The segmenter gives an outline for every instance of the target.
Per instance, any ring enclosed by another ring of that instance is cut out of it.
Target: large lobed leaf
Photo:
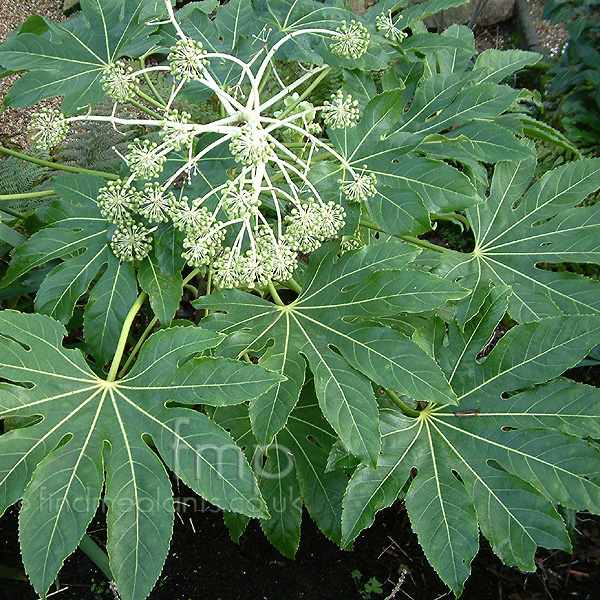
[[[420,400],[455,403],[456,399],[435,362],[409,338],[391,329],[373,326],[360,320],[400,312],[419,312],[436,308],[448,300],[463,297],[463,289],[429,274],[403,268],[418,254],[405,243],[387,242],[338,256],[338,244],[327,244],[311,255],[309,266],[301,280],[302,294],[288,306],[280,306],[239,290],[225,290],[197,301],[195,306],[220,311],[205,322],[205,326],[230,334],[236,333],[236,352],[262,353],[260,364],[284,375],[288,379],[251,403],[250,412],[253,429],[261,443],[268,444],[284,425],[297,400],[303,383],[306,359],[313,374],[319,403],[324,415],[349,449],[368,464],[376,463],[380,445],[377,423],[377,405],[370,381]]]
[[[20,536],[25,569],[38,594],[44,596],[66,558],[75,550],[98,506],[106,472],[105,502],[108,508],[108,554],[119,594],[126,600],[143,600],[153,587],[166,556],[172,529],[173,505],[171,486],[163,462],[193,490],[221,508],[255,517],[269,516],[249,465],[229,434],[200,412],[184,407],[193,404],[232,405],[264,393],[282,377],[260,367],[226,359],[202,356],[202,352],[221,343],[223,335],[193,327],[172,328],[155,333],[146,341],[131,372],[122,380],[110,382],[100,379],[92,372],[79,351],[63,349],[64,327],[48,316],[7,311],[0,312],[0,377],[11,383],[0,383],[0,419],[12,416],[27,417],[30,425],[0,435],[0,515],[13,503],[24,498],[20,518]]]
[[[448,345],[443,327],[433,344],[436,356],[459,399],[459,407],[431,404],[415,419],[391,410],[381,412],[382,453],[376,470],[360,465],[352,477],[344,501],[342,528],[346,544],[372,523],[376,512],[392,503],[408,480],[406,503],[411,522],[428,559],[444,581],[458,596],[470,571],[470,564],[478,549],[478,527],[489,540],[496,554],[506,563],[526,571],[535,570],[534,555],[537,546],[570,549],[569,537],[554,504],[600,512],[600,451],[579,436],[593,435],[600,430],[600,395],[597,390],[560,379],[548,382],[578,362],[597,341],[600,319],[592,316],[552,317],[512,328],[483,361],[477,359],[506,310],[511,289],[503,285],[492,289],[479,312],[462,330],[456,322],[450,324]]]
[[[515,321],[524,322],[559,314],[594,314],[600,311],[600,288],[598,282],[576,274],[555,269],[555,265],[565,262],[600,264],[600,206],[578,206],[586,196],[600,188],[600,159],[579,160],[551,170],[531,186],[535,161],[531,159],[518,162],[501,162],[495,168],[487,203],[468,209],[466,213],[472,226],[475,239],[475,248],[472,253],[444,252],[437,273],[451,279],[461,279],[461,284],[471,288],[479,298],[490,281],[497,285],[508,284],[513,288],[509,309]],[[549,263],[550,269],[542,268]],[[471,317],[473,311],[464,316]]]

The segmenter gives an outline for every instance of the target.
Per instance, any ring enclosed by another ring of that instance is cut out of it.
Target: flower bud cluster
[[[384,36],[394,42],[400,42],[408,35],[405,33],[396,26],[398,22],[402,20],[402,15],[400,15],[395,24],[390,10],[386,13],[376,17],[376,26],[378,31],[382,32]]]
[[[101,81],[104,90],[107,95],[116,102],[124,103],[134,99],[138,90],[138,84],[136,79],[132,76],[133,68],[125,64],[124,61],[119,60],[110,64],[105,67]]]
[[[59,110],[44,108],[41,111],[33,114],[28,129],[34,132],[31,139],[36,148],[47,151],[56,146],[66,138],[68,132],[69,126],[64,116]]]
[[[177,205],[177,201],[173,193],[169,191],[164,191],[161,185],[157,183],[147,183],[142,194],[140,194],[140,198],[137,207],[137,213],[145,218],[149,221],[158,223],[163,222],[167,222],[175,211]]]
[[[106,186],[100,189],[97,201],[102,216],[119,227],[131,225],[134,223],[132,213],[136,208],[140,200],[140,193],[132,186],[120,180],[109,182]]]
[[[333,202],[326,204],[320,204],[311,199],[310,201],[296,206],[286,218],[287,229],[284,236],[286,241],[293,250],[303,253],[310,253],[317,249],[323,242],[336,236],[338,231],[344,226],[346,213],[341,206]]]
[[[343,91],[339,90],[336,94],[332,94],[331,101],[325,101],[322,113],[325,124],[329,125],[332,129],[339,129],[353,127],[357,123],[360,118],[360,112],[358,108],[358,100],[353,100],[351,95],[348,94],[344,99]]]
[[[153,230],[149,230],[142,224],[133,222],[125,225],[118,226],[111,239],[110,244],[112,251],[121,261],[132,262],[135,260],[142,260],[148,255],[152,248],[151,234]]]
[[[349,24],[346,21],[342,21],[342,26],[336,29],[333,40],[330,46],[331,51],[338,56],[355,59],[359,58],[367,51],[370,40],[370,34],[367,29],[363,24],[352,19]]]
[[[377,192],[376,183],[377,185],[377,179],[375,175],[362,173],[353,180],[349,182],[341,182],[346,196],[349,201],[356,202],[360,202],[365,200],[369,197],[375,196]]]
[[[257,193],[254,190],[245,188],[245,178],[238,178],[229,182],[222,195],[223,207],[229,217],[233,219],[240,218],[249,218],[257,213],[261,203]]]
[[[172,48],[168,56],[172,74],[186,81],[190,81],[194,80],[198,81],[202,79],[209,61],[205,57],[207,53],[203,48],[202,43],[191,38],[179,39]]]
[[[191,115],[184,111],[180,112],[176,109],[169,112],[163,124],[160,134],[165,144],[175,150],[187,150],[192,146],[195,135],[194,129],[188,126],[191,119]]]
[[[189,204],[187,196],[183,196],[175,205],[171,213],[172,222],[176,228],[189,235],[194,235],[199,232],[205,232],[214,224],[215,220],[210,211],[205,207],[200,205],[197,199],[193,201]]]
[[[159,144],[146,139],[142,141],[135,139],[133,143],[128,146],[130,151],[125,157],[126,162],[135,178],[145,180],[156,178],[162,172],[166,159],[166,155],[157,153],[156,150]]]
[[[267,162],[274,153],[264,131],[257,127],[249,124],[246,124],[241,127],[239,132],[233,137],[229,147],[236,161],[246,165],[256,165]]]
[[[197,268],[206,266],[222,251],[222,243],[225,237],[225,228],[218,228],[220,224],[212,217],[212,221],[207,220],[205,227],[189,234],[183,241],[183,247],[185,250],[182,254],[182,256],[190,266]]]

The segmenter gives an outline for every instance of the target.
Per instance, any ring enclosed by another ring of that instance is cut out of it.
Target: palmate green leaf
[[[80,13],[61,23],[46,22],[50,30],[41,34],[25,33],[14,36],[0,47],[0,65],[16,71],[28,70],[11,88],[5,101],[8,105],[18,107],[30,106],[45,98],[63,96],[62,110],[66,114],[72,114],[89,104],[96,105],[104,96],[101,83],[104,68],[122,56],[136,57],[151,47],[154,40],[149,36],[153,29],[138,20],[140,11],[153,0],[82,0]]]
[[[140,264],[138,275],[140,285],[144,291],[148,294],[151,306],[153,311],[163,325],[170,325],[171,322],[179,306],[182,295],[183,282],[181,272],[177,272],[173,274],[164,274],[161,269],[153,251]]]
[[[478,314],[461,327],[451,322],[446,343],[444,327],[441,339],[434,341],[435,355],[460,399],[459,407],[429,405],[416,419],[391,411],[381,413],[382,454],[376,471],[359,466],[352,478],[345,498],[342,525],[346,543],[371,524],[377,511],[391,504],[416,467],[418,474],[412,479],[405,499],[410,518],[426,555],[443,580],[456,594],[460,593],[478,547],[478,528],[489,539],[493,549],[506,564],[533,571],[535,547],[569,549],[569,540],[564,524],[552,504],[600,512],[600,452],[581,437],[592,434],[600,427],[600,394],[582,385],[560,379],[548,382],[578,362],[597,340],[600,319],[592,316],[574,316],[551,318],[514,327],[498,343],[482,363],[478,358],[508,306],[509,287],[492,288]]]
[[[429,274],[403,268],[418,254],[404,243],[386,242],[337,257],[337,244],[327,244],[313,254],[301,281],[302,293],[291,305],[279,306],[242,291],[226,290],[198,300],[195,306],[223,312],[209,317],[204,326],[230,334],[242,334],[241,352],[262,353],[259,363],[288,377],[276,390],[254,401],[251,407],[252,426],[260,442],[267,445],[284,424],[297,399],[304,377],[302,361],[306,359],[314,376],[319,403],[324,415],[352,453],[368,464],[376,462],[379,449],[379,433],[373,425],[377,416],[377,406],[370,381],[410,396],[414,399],[454,403],[455,399],[437,365],[408,338],[393,330],[360,322],[347,322],[353,318],[367,319],[402,312],[420,312],[438,307],[447,300],[465,295],[458,286],[449,287]]]
[[[172,530],[173,504],[171,487],[163,464],[149,444],[149,439],[168,467],[196,492],[222,508],[255,517],[267,516],[266,508],[245,458],[229,435],[204,414],[180,405],[239,403],[263,393],[281,377],[256,366],[220,358],[201,356],[202,352],[219,344],[223,336],[195,327],[172,328],[155,333],[146,341],[131,372],[122,381],[103,381],[93,373],[78,350],[66,350],[62,345],[65,328],[48,316],[7,311],[0,312],[0,377],[9,382],[0,384],[0,418],[39,416],[27,427],[15,429],[0,436],[0,514],[20,498],[24,499],[20,522],[20,536],[25,567],[37,592],[43,597],[66,557],[74,551],[97,507],[106,474],[105,501],[108,507],[108,552],[119,595],[126,600],[143,600],[153,587],[165,559]]]
[[[38,218],[46,225],[15,251],[5,276],[1,283],[2,287],[8,286],[27,273],[58,259],[63,259],[45,277],[39,288],[35,301],[36,310],[66,324],[71,317],[76,303],[82,295],[86,293],[98,273],[103,273],[92,290],[85,310],[84,333],[90,351],[99,364],[105,364],[114,353],[123,321],[137,293],[137,285],[132,265],[120,263],[108,246],[109,224],[101,214],[96,202],[99,188],[106,184],[100,177],[81,175],[65,175],[52,178],[53,189],[62,198],[39,211]]]
[[[303,504],[324,535],[337,544],[341,544],[341,516],[342,500],[347,484],[347,476],[340,470],[329,471],[327,467],[327,460],[337,436],[322,418],[313,383],[310,379],[303,388],[301,395],[285,426],[275,438],[272,445],[267,448],[252,446],[255,458],[252,463],[271,518],[261,520],[261,526],[268,539],[281,553],[290,558],[294,557],[298,548]],[[252,445],[253,436],[247,406],[241,405],[216,409],[214,419],[224,428],[228,429],[238,444],[248,446]],[[264,451],[267,457],[266,463],[261,462]]]
[[[599,283],[573,273],[543,269],[543,263],[552,265],[565,262],[600,263],[600,209],[596,206],[575,207],[590,193],[600,188],[600,159],[580,160],[552,170],[530,187],[535,163],[532,159],[519,162],[501,162],[495,168],[487,203],[466,210],[475,238],[475,250],[471,253],[445,252],[436,272],[450,279],[460,278],[461,284],[476,290],[478,285],[492,282],[496,285],[509,284],[513,289],[509,310],[515,321],[524,322],[558,314],[593,314],[600,310]]]

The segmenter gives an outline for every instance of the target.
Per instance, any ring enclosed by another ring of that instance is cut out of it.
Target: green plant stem
[[[197,299],[199,295],[199,291],[197,288],[190,284],[186,284],[182,287],[192,292],[191,293],[195,296],[193,297]]]
[[[18,158],[25,161],[58,170],[82,174],[96,175],[109,180],[118,180],[120,176],[110,173],[61,164],[36,158],[23,153],[0,146],[0,153]]]
[[[386,393],[391,400],[400,408],[405,415],[413,417],[418,417],[420,413],[403,402],[400,398],[394,391],[390,390],[386,390]]]
[[[150,322],[147,327],[144,331],[135,345],[122,368],[118,373],[117,377],[120,379],[127,373],[135,357],[143,344],[152,331],[158,321],[158,317],[155,316]]]
[[[270,293],[275,303],[280,306],[285,306],[272,282],[272,281],[269,280],[267,285]]]
[[[363,219],[360,220],[360,225],[392,236],[401,239],[406,242],[431,250],[439,252],[446,252],[448,249],[431,243],[425,240],[422,240],[414,236],[392,234],[377,226],[371,222]]]
[[[137,93],[140,98],[141,98],[156,108],[164,110],[166,107],[166,105],[161,103],[157,101],[153,98],[140,90],[139,89]],[[147,75],[147,72],[143,74]]]
[[[328,67],[324,70],[320,72],[318,76],[309,86],[298,98],[298,99],[285,109],[279,117],[279,119],[283,119],[291,114],[295,108],[309,96],[319,84],[331,71],[333,67]]]
[[[0,212],[2,212],[9,215],[22,220],[26,218],[25,214],[6,207],[0,207]]]
[[[434,213],[430,215],[431,219],[436,220],[445,220],[450,221],[457,220],[461,222],[465,227],[468,232],[470,229],[470,224],[468,220],[465,216],[455,213],[444,215]]]
[[[47,190],[45,191],[33,192],[16,194],[12,194],[0,195],[0,201],[12,201],[26,199],[31,199],[43,197],[52,196],[56,193],[52,190]]]
[[[121,331],[116,351],[106,381],[111,382],[115,381],[119,367],[125,348],[130,328],[138,312],[148,296],[146,292],[142,292],[138,297],[125,318]]]
[[[113,581],[113,576],[110,568],[109,559],[105,551],[91,538],[85,533],[80,542],[79,547],[98,567],[110,581]]]
[[[157,119],[163,121],[164,117],[158,113],[150,109],[141,103],[133,99],[127,101],[132,105],[148,114],[149,115]],[[137,94],[146,101],[150,101],[151,104],[158,104],[154,100],[142,92],[138,91]],[[157,107],[162,108],[160,105]]]
[[[163,108],[166,107],[166,104],[156,88],[153,83],[150,77],[148,72],[144,72],[143,75],[145,81],[152,93]],[[145,60],[146,56],[144,56],[139,59],[140,65],[142,70],[146,68]]]
[[[289,278],[285,283],[290,289],[299,294],[302,292],[302,288],[298,282],[293,278]]]

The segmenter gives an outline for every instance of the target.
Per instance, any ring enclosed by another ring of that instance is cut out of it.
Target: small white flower
[[[173,75],[178,76],[186,81],[202,79],[209,61],[205,57],[206,53],[201,42],[189,38],[185,39],[180,39],[172,48],[168,57]]]
[[[244,188],[246,183],[245,178],[241,177],[228,183],[223,193],[222,199],[224,209],[232,219],[241,218],[247,218],[256,214],[261,203],[256,193],[251,189]]]
[[[144,180],[156,178],[162,172],[166,157],[165,155],[160,155],[156,153],[157,143],[146,140],[141,141],[137,139],[128,147],[130,151],[125,157],[126,162],[136,179],[140,179]]]
[[[37,148],[41,150],[49,150],[57,145],[65,139],[68,132],[69,126],[64,116],[59,110],[44,108],[41,111],[33,114],[28,129],[35,132],[31,137],[32,141]]]
[[[176,199],[172,192],[164,191],[161,185],[156,183],[152,184],[146,184],[143,192],[140,196],[136,212],[151,222],[164,222],[168,221],[177,204]]]
[[[169,114],[167,118],[164,122],[160,134],[163,140],[174,150],[181,150],[188,149],[192,146],[195,134],[192,128],[186,126],[191,119],[191,115],[185,111],[180,113],[176,110],[172,110]]]
[[[324,122],[333,129],[340,129],[354,126],[358,121],[360,117],[360,112],[358,108],[358,100],[353,100],[351,95],[344,96],[340,89],[336,94],[332,94],[331,101],[325,101],[322,111]]]
[[[121,180],[109,182],[106,186],[100,189],[97,199],[97,203],[101,210],[101,214],[109,221],[120,226],[131,225],[133,221],[131,214],[137,207],[140,197],[139,192],[135,189]]]
[[[342,21],[342,26],[336,29],[334,36],[334,40],[330,46],[332,52],[337,55],[348,58],[357,59],[361,57],[367,50],[370,40],[370,34],[367,29],[362,23],[358,22],[353,19],[349,25],[346,21]]]
[[[240,128],[239,132],[233,137],[229,147],[236,161],[248,165],[256,165],[267,162],[274,153],[264,131],[257,127],[247,124]]]
[[[127,66],[123,61],[119,60],[104,67],[103,75],[101,81],[105,93],[116,102],[126,102],[134,98],[138,89],[138,85],[136,79],[132,77],[133,67]]]
[[[152,248],[151,234],[155,229],[149,230],[143,225],[139,223],[131,223],[133,224],[121,225],[116,229],[111,239],[110,245],[113,252],[121,261],[130,262],[137,260],[142,260],[148,255]]]
[[[343,189],[349,201],[358,202],[366,200],[367,197],[373,197],[377,192],[376,184],[377,180],[375,174],[366,174],[363,172],[352,181],[344,183]]]
[[[376,18],[376,26],[378,30],[382,32],[385,37],[395,42],[401,41],[408,36],[395,25],[404,18],[400,15],[395,23],[394,23],[391,11],[387,11],[387,13],[380,15]]]

